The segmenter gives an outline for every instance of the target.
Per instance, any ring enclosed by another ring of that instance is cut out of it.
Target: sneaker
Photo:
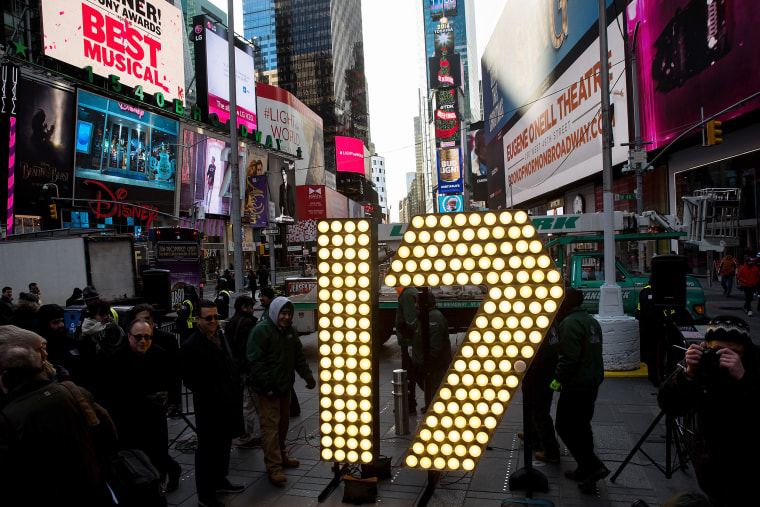
[[[287,482],[287,478],[282,471],[276,471],[269,473],[269,479],[272,484],[279,486]]]
[[[297,459],[288,457],[287,455],[283,455],[282,458],[282,466],[285,468],[295,468],[299,466],[301,462]]]
[[[216,493],[239,493],[244,491],[245,487],[240,484],[235,484],[231,483],[228,479],[224,479],[224,480],[216,489]]]
[[[261,446],[262,442],[261,438],[259,437],[255,437],[239,445],[242,447],[249,448],[254,447]]]
[[[747,316],[751,317],[752,315],[752,311],[750,310],[748,311],[747,312]]]
[[[540,461],[550,463],[560,463],[560,458],[559,454],[549,453],[542,451],[535,451],[535,458]]]
[[[225,503],[221,502],[215,498],[211,498],[203,499],[199,498],[198,503],[199,507],[224,507]]]

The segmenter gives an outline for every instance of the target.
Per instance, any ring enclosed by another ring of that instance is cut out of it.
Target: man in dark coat
[[[215,493],[241,492],[245,487],[233,484],[227,479],[232,440],[243,432],[242,405],[242,393],[239,376],[230,345],[219,327],[219,314],[214,302],[202,299],[199,303],[197,329],[182,345],[180,350],[182,374],[185,384],[193,393],[198,448],[195,455],[196,473],[196,488],[199,502],[209,506],[220,505]]]
[[[760,463],[756,458],[760,450],[760,437],[757,430],[757,423],[760,418],[760,354],[750,338],[750,328],[744,320],[733,316],[719,316],[711,320],[705,334],[705,342],[691,345],[679,367],[660,388],[658,399],[661,408],[670,416],[681,416],[694,409],[696,425],[692,446],[695,473],[701,489],[708,495],[712,505],[717,507],[755,505],[757,501],[757,487],[755,482],[760,472]]]
[[[253,314],[255,301],[250,296],[242,295],[235,300],[235,313],[225,326],[225,334],[231,342],[234,358],[241,376],[241,383],[243,387],[243,412],[245,424],[245,434],[238,439],[239,445],[246,447],[251,447],[261,445],[261,438],[255,434],[255,419],[258,414],[258,396],[252,388],[248,373],[249,365],[246,356],[246,351],[248,338],[258,320]]]
[[[169,357],[163,349],[153,346],[153,328],[150,322],[143,319],[136,319],[130,323],[127,334],[128,346],[121,349],[112,356],[102,361],[100,380],[103,384],[101,401],[113,418],[119,437],[119,446],[124,449],[139,449],[145,452],[162,477],[162,481],[166,477],[168,469],[167,451],[168,431],[166,419],[166,410],[169,385]]]
[[[595,454],[591,424],[599,387],[604,377],[604,368],[602,354],[602,330],[598,322],[582,308],[583,293],[576,289],[566,288],[566,296],[558,311],[559,355],[552,388],[560,392],[556,415],[556,430],[579,465],[575,471],[566,471],[565,475],[578,482],[582,492],[592,494],[595,490],[595,483],[608,475],[609,471]]]
[[[436,391],[448,370],[452,357],[447,320],[436,305],[436,300],[432,292],[427,291],[427,299],[429,334],[429,355],[426,360],[422,333],[421,318],[417,319],[415,326],[412,347],[412,360],[417,376],[417,381],[425,392],[423,414],[432,400],[432,396]],[[424,382],[425,378],[430,384],[430,388],[426,389]],[[419,314],[420,308],[419,301],[416,305]]]
[[[401,368],[407,371],[408,389],[408,405],[409,413],[413,415],[416,414],[416,383],[417,383],[414,366],[412,362],[412,345],[417,318],[416,299],[418,295],[418,290],[414,287],[404,287],[398,295],[398,301],[395,322],[397,341],[401,350]]]
[[[297,333],[292,326],[294,306],[286,297],[276,297],[269,306],[269,318],[260,322],[254,329],[248,341],[247,350],[247,358],[250,364],[250,373],[254,389],[259,395],[259,400],[261,431],[265,462],[270,482],[279,486],[288,480],[282,469],[299,466],[299,461],[288,456],[285,441],[289,426],[290,396],[295,380],[295,370],[306,382],[306,387],[311,390],[317,385],[302,351],[302,345]]]

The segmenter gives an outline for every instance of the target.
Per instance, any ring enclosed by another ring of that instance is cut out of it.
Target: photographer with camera
[[[658,400],[661,408],[669,415],[678,417],[694,409],[696,422],[692,451],[696,475],[700,486],[714,506],[750,505],[757,501],[757,489],[754,481],[760,472],[760,435],[756,429],[760,412],[760,367],[758,350],[751,341],[748,324],[738,317],[721,316],[710,320],[703,344],[690,346],[678,368],[659,389]]]

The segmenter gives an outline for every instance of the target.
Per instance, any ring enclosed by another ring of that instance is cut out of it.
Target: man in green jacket
[[[559,338],[559,353],[554,382],[550,383],[553,389],[560,391],[556,414],[556,430],[579,465],[576,470],[564,472],[566,476],[579,482],[579,486],[584,493],[595,493],[595,483],[608,475],[609,471],[595,454],[591,424],[599,387],[604,377],[604,368],[602,354],[602,330],[598,322],[582,308],[583,293],[576,289],[566,288],[566,295],[557,315]]]
[[[416,302],[418,294],[418,290],[414,287],[405,287],[398,296],[397,310],[395,320],[396,332],[397,340],[401,350],[401,357],[402,361],[401,368],[407,371],[408,391],[408,408],[410,414],[416,415],[416,380],[415,369],[411,359],[415,325],[418,317],[417,314]]]
[[[296,331],[292,326],[294,306],[286,297],[277,297],[270,303],[268,319],[263,320],[256,325],[249,336],[247,347],[247,358],[250,364],[250,376],[254,390],[259,394],[259,406],[262,446],[264,451],[265,463],[270,481],[277,486],[287,481],[282,468],[291,468],[299,466],[299,460],[288,457],[285,441],[289,426],[290,396],[295,380],[294,370],[306,381],[306,387],[312,390],[317,384],[302,351],[302,345]]]
[[[417,318],[412,349],[412,360],[417,376],[417,381],[425,392],[424,405],[420,412],[425,412],[434,394],[448,370],[452,357],[447,320],[436,305],[436,300],[432,292],[428,291],[429,337],[429,356],[426,362],[422,332],[421,319]],[[426,378],[430,383],[430,389],[425,389],[424,381]],[[418,313],[420,305],[418,301],[417,307]]]

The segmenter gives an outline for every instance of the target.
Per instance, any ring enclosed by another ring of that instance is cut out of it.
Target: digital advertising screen
[[[436,107],[434,120],[435,124],[435,136],[437,148],[449,148],[458,146],[461,141],[461,124],[458,107],[458,96],[456,87],[448,89],[435,91],[436,101]]]
[[[460,87],[462,82],[461,75],[462,74],[459,54],[448,54],[437,57],[428,58],[429,66],[429,88],[434,89],[454,87]]]
[[[268,198],[266,180],[267,176],[266,172],[268,164],[268,154],[249,145],[246,148],[246,164],[244,174],[244,217],[247,217],[252,227],[264,227],[268,225],[267,206]]]
[[[118,75],[122,84],[132,87],[142,86],[144,92],[152,94],[162,93],[166,99],[185,99],[183,43],[185,37],[184,20],[181,10],[168,2],[155,0],[151,1],[57,0],[41,1],[42,13],[44,49],[45,55],[80,68],[91,66],[94,74],[101,76]]]
[[[268,136],[282,141],[282,151],[295,155],[299,147],[302,152],[302,159],[295,160],[296,180],[297,185],[326,185],[323,119],[315,113],[292,94],[280,88],[263,83],[257,83],[257,119],[263,140]]]
[[[229,85],[229,64],[227,30],[221,25],[203,16],[196,16],[193,20],[193,34],[195,45],[196,70],[198,75],[198,96],[201,107],[209,114],[216,114],[223,124],[230,118]],[[256,102],[256,90],[253,48],[236,40],[235,54],[236,102],[238,126],[245,125],[249,132],[257,129]]]
[[[463,211],[464,207],[463,195],[459,194],[453,195],[438,195],[438,213],[446,213],[459,212]]]
[[[462,150],[459,148],[443,149],[437,150],[438,180],[438,194],[444,194],[463,193],[462,163]]]
[[[342,172],[350,172],[365,175],[364,147],[363,142],[359,139],[347,137],[335,136],[337,171]]]
[[[457,0],[430,0],[430,15],[431,19],[436,20],[442,17],[449,17],[456,16],[457,12]]]
[[[274,203],[275,207],[275,220],[287,223],[298,220],[298,204],[296,190],[295,171],[292,167],[291,163],[275,155],[269,154],[269,177],[268,184],[270,191],[270,201]]]
[[[151,113],[139,108],[80,90],[78,97],[76,132],[76,177],[86,179],[138,186],[174,192],[175,186],[178,140],[178,122]]]
[[[654,149],[665,145],[683,132],[684,128],[740,102],[757,91],[757,84],[760,77],[760,32],[757,28],[760,21],[756,2],[723,0],[706,1],[686,0],[671,0],[667,2],[637,2],[628,8],[629,19],[628,23],[629,37],[638,23],[637,45],[639,96],[641,116],[642,140],[652,142],[648,149]],[[724,121],[760,108],[760,99],[755,98],[716,118]]]

